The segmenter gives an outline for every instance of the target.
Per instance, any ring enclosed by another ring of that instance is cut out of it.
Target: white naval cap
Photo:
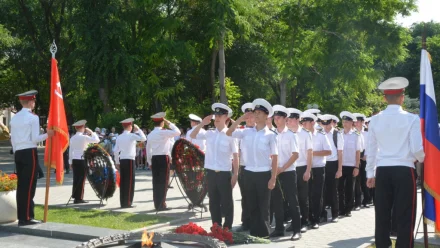
[[[96,127],[95,130],[95,132],[99,131],[100,133],[101,129],[98,127]]]
[[[383,91],[384,94],[398,94],[403,92],[405,88],[409,85],[409,80],[403,77],[392,77],[394,78],[390,78],[380,84],[378,87],[379,90]]]
[[[153,121],[160,121],[164,120],[164,119],[166,115],[166,113],[164,112],[161,112],[157,113],[151,116],[150,119],[151,117]]]
[[[313,114],[309,112],[306,112],[306,111],[301,114],[302,121],[315,121],[316,123],[317,119],[317,116],[316,116]]]
[[[313,113],[311,114],[317,114],[321,112],[319,109],[308,109],[303,112]]]
[[[248,112],[252,112],[253,111],[253,107],[252,103],[248,102],[248,103],[243,104],[241,108],[242,112],[244,113]]]
[[[229,118],[230,117],[231,117],[233,112],[231,108],[226,105],[222,103],[214,103],[211,108],[214,112],[213,115],[222,115],[227,114]]]
[[[131,125],[134,121],[134,118],[128,118],[120,122],[124,127],[127,126]]]
[[[198,116],[194,114],[189,114],[189,119],[192,121],[198,122],[202,122],[202,119]]]
[[[356,120],[360,121],[364,121],[366,120],[366,116],[364,114],[358,113],[353,113],[353,115],[356,119]]]
[[[71,125],[75,127],[80,127],[85,125],[87,122],[86,120],[80,120],[78,121],[73,124]]]
[[[332,115],[328,114],[322,114],[324,115],[319,115],[319,118],[324,122],[332,120]]]
[[[338,117],[335,115],[330,115],[332,120],[336,122],[337,123],[340,121]]]
[[[298,120],[303,112],[295,108],[287,108],[289,112],[289,118],[298,118]]]
[[[254,111],[255,110],[260,110],[268,114],[268,117],[272,117],[274,112],[271,104],[266,100],[261,98],[256,98],[252,103]]]
[[[343,111],[340,114],[340,118],[341,116],[342,120],[353,121],[357,118],[351,113],[347,111]]]
[[[35,90],[29,90],[31,91],[26,91],[26,92],[15,95],[19,97],[19,100],[32,100],[36,99],[35,95],[39,92]]]
[[[286,117],[290,115],[290,111],[285,107],[281,105],[274,105],[273,108],[274,114],[272,115],[277,116],[281,116]]]

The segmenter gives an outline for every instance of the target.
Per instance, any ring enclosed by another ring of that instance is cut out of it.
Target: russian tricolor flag
[[[425,192],[424,215],[426,223],[434,224],[436,232],[439,232],[440,228],[440,156],[440,142],[438,120],[434,86],[431,68],[429,53],[423,49],[421,54],[420,77],[420,113],[422,134],[424,140],[423,142],[425,155],[424,166],[424,182]]]

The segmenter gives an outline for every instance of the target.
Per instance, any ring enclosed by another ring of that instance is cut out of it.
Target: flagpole
[[[52,154],[52,148],[53,136],[49,137],[48,148],[48,159],[46,175],[46,192],[45,196],[44,215],[43,222],[45,223],[47,222],[48,208],[49,195],[50,181],[51,173],[50,168],[51,170]],[[57,47],[54,40],[50,47],[50,51],[52,55],[52,58],[55,58],[55,55],[57,51]]]
[[[424,243],[424,247],[427,248],[429,247],[428,240],[427,225],[425,221],[425,192],[426,194],[424,183],[424,163],[421,163],[421,182],[422,202],[422,217],[423,225]],[[422,38],[422,49],[426,50],[426,24],[424,23]]]

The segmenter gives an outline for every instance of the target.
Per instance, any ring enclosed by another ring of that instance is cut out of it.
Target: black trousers
[[[339,179],[335,178],[338,168],[338,161],[328,161],[326,162],[325,171],[325,177],[324,198],[324,202],[323,206],[330,206],[331,210],[332,218],[334,218],[338,217],[339,213],[339,204],[338,189],[338,185]],[[327,218],[327,212],[324,208],[323,211],[323,217]]]
[[[153,192],[153,196],[154,206],[156,210],[163,208],[166,208],[166,197],[168,189],[169,178],[170,164],[170,158],[166,155],[153,155],[152,158],[152,176]]]
[[[269,220],[269,212],[270,198],[271,192],[268,188],[268,183],[271,177],[271,171],[263,172],[253,172],[245,170],[245,175],[246,191],[248,202],[251,223],[250,230],[250,235],[258,237],[268,237],[270,229]]]
[[[38,154],[36,148],[29,148],[15,151],[15,160],[17,176],[18,177],[17,186],[16,200],[17,204],[17,217],[19,221],[26,221],[34,218],[34,203],[33,199],[35,195],[37,176],[39,166],[38,163]]]
[[[353,204],[354,184],[355,177],[353,177],[353,171],[355,167],[347,166],[342,166],[342,174],[341,178],[339,178],[338,188],[339,198],[339,205],[340,213],[341,215],[350,214],[353,208]]]
[[[64,168],[67,173],[71,172],[70,171],[70,167],[68,162],[69,156],[69,151],[70,147],[63,153],[63,156]],[[73,161],[72,162],[73,164]]]
[[[87,166],[85,161],[81,160],[73,159],[72,162],[73,178],[72,193],[72,197],[76,200],[83,200],[84,191],[84,187],[86,179],[87,171]]]
[[[363,198],[362,203],[364,205],[369,204],[372,200],[372,198],[371,193],[372,189],[368,188],[366,182],[367,182],[366,171],[366,161],[362,160],[360,162],[360,170],[359,174],[361,181],[360,179],[361,189],[363,194]]]
[[[207,173],[208,184],[209,204],[209,209],[211,214],[212,224],[216,223],[221,226],[226,227],[231,230],[233,221],[234,211],[233,198],[232,194],[231,179],[231,172],[227,171],[217,171],[206,169]],[[222,226],[222,213],[224,214],[225,220]]]
[[[288,171],[282,173],[278,175],[276,186],[271,194],[271,201],[272,201],[275,214],[276,225],[275,229],[280,231],[284,231],[284,227],[285,211],[286,211],[284,202],[287,202],[288,207],[288,211],[292,218],[291,224],[293,228],[293,232],[298,233],[300,232],[301,226],[300,212],[298,200],[297,195],[297,188],[296,171]]]
[[[120,203],[121,207],[128,207],[132,205],[134,196],[135,181],[134,164],[134,160],[128,159],[121,159],[120,162]]]
[[[242,198],[241,200],[242,212],[241,219],[243,228],[250,228],[250,220],[249,209],[247,206],[247,197],[245,187],[245,175],[244,177],[245,170],[245,166],[240,166],[238,178],[238,182]]]
[[[319,223],[323,207],[323,192],[325,176],[325,167],[319,167],[315,168],[312,168],[312,173],[309,186],[310,215],[309,216],[311,223]]]
[[[376,186],[375,195],[376,199],[375,210],[376,214],[375,221],[376,221],[375,236],[376,248],[388,247],[392,244],[390,238],[392,211],[396,216],[397,238],[396,243],[396,247],[403,248],[410,248],[414,247],[414,230],[417,204],[416,191],[416,173],[414,169],[406,166],[386,166],[382,167],[377,167],[376,174]]]
[[[308,181],[304,181],[303,178],[305,172],[307,168],[307,166],[297,166],[296,168],[297,176],[297,180],[298,200],[300,209],[301,217],[301,225],[303,226],[308,225],[309,215],[309,183]]]

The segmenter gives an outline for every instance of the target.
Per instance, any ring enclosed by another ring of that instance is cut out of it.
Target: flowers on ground
[[[190,224],[183,225],[179,227],[174,231],[177,233],[181,233],[195,235],[208,236],[228,243],[231,244],[233,243],[233,237],[232,232],[229,231],[228,228],[223,228],[216,223],[211,227],[211,232],[209,233],[201,227],[196,224],[192,222],[188,223]]]
[[[16,189],[17,187],[17,175],[15,174],[9,174],[9,175],[0,171],[0,192],[17,190]]]

